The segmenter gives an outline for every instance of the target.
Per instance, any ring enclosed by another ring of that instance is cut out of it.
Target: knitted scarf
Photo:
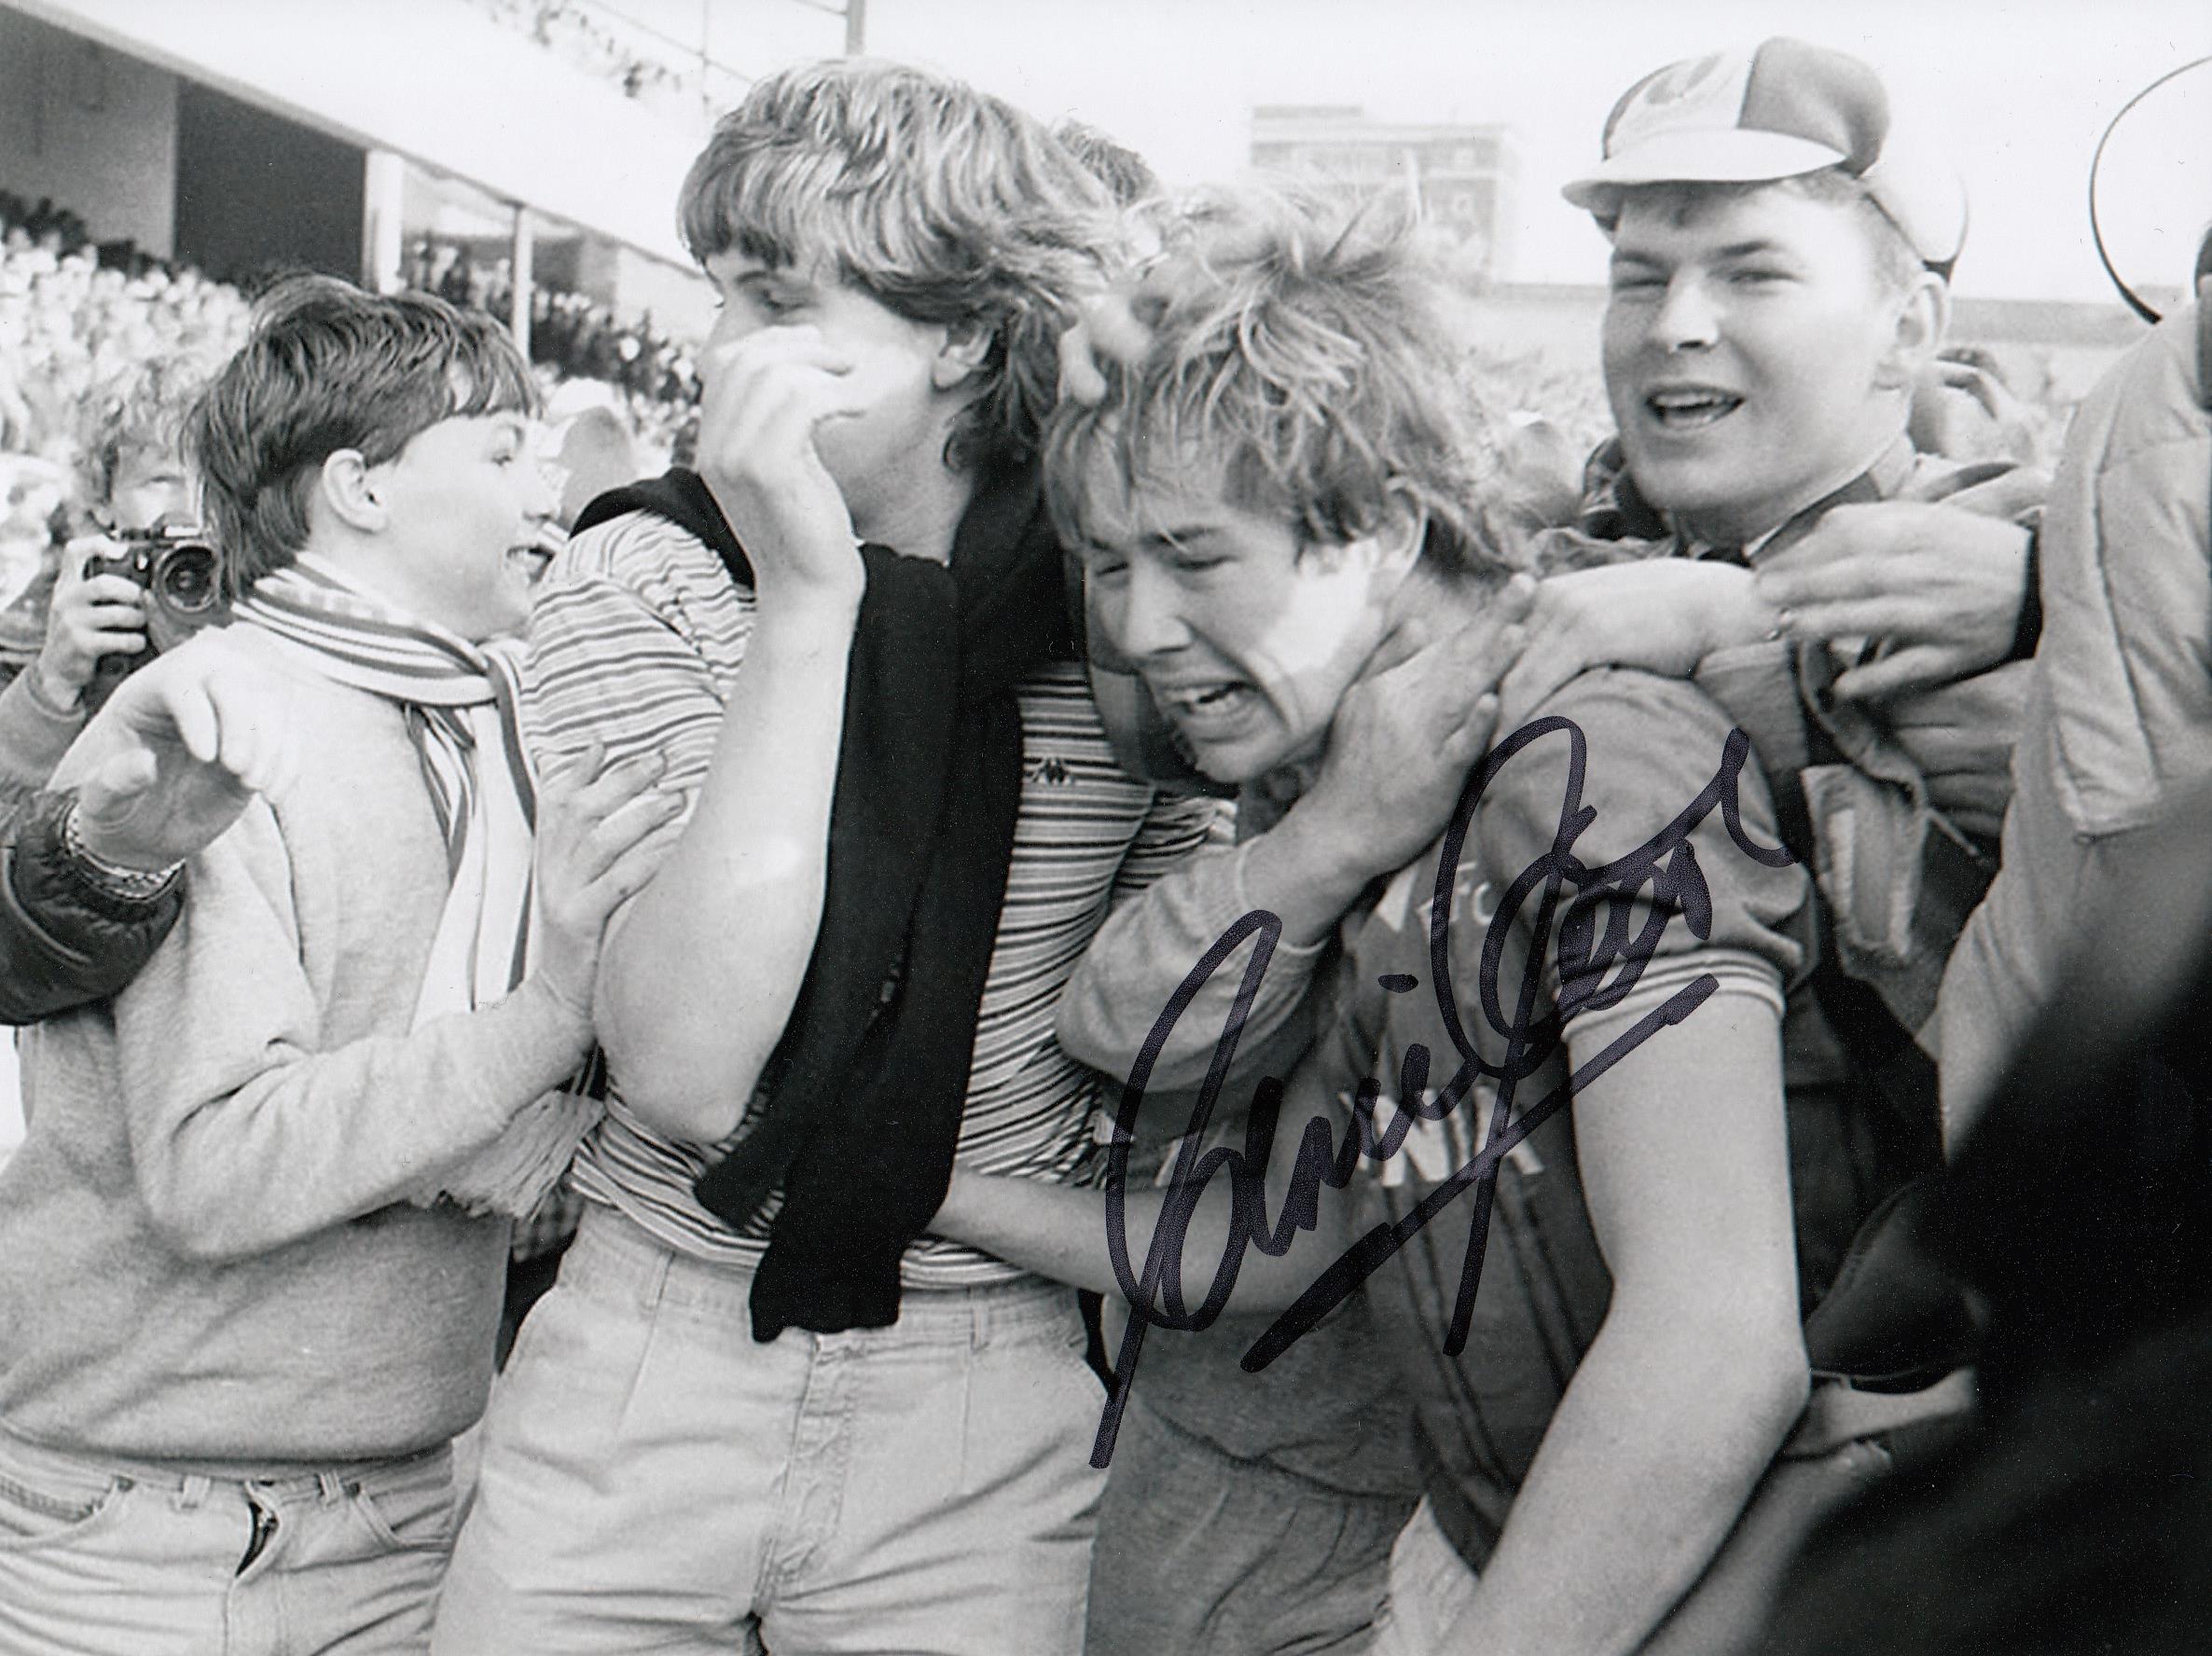
[[[823,1332],[889,1325],[898,1318],[901,1256],[933,1216],[947,1188],[967,1094],[978,1008],[1002,905],[1021,790],[1022,732],[1014,685],[1047,659],[1076,656],[1059,551],[1032,467],[979,479],[947,566],[864,545],[867,586],[852,643],[831,822],[823,921],[791,1019],[762,1076],[766,1104],[750,1132],[696,1182],[701,1205],[735,1229],[752,1219],[780,1187],[783,1194],[750,1297],[754,1336],[765,1343],[789,1325]],[[753,586],[753,570],[703,480],[681,469],[596,499],[577,519],[577,532],[626,512],[647,511],[677,523],[716,552],[740,588]]]
[[[534,920],[532,866],[535,789],[515,715],[518,646],[505,641],[479,648],[437,626],[410,617],[310,556],[261,578],[235,610],[236,619],[274,634],[322,677],[390,699],[401,706],[444,840],[449,885],[414,1012],[413,1025],[489,1005],[512,990],[524,977]],[[494,1142],[408,1197],[421,1206],[445,1198],[473,1211],[524,1216],[559,1180],[601,1107],[590,1099],[560,1091],[528,1106]]]

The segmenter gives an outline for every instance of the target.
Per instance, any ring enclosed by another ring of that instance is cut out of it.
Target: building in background
[[[425,260],[497,300],[526,336],[532,282],[685,338],[704,334],[712,302],[675,234],[676,188],[715,111],[736,99],[747,79],[732,63],[747,41],[709,41],[710,4],[625,10],[588,0],[380,0],[374,5],[251,0],[215,6],[122,0],[0,0],[0,190],[76,214],[102,244],[196,267],[219,281],[248,282],[273,269],[310,268],[388,288],[422,275]],[[787,0],[766,10],[779,38],[760,46],[764,62],[790,54],[792,28],[811,33],[800,48],[834,54],[846,35],[839,14]],[[671,32],[688,15],[692,39]]]
[[[1251,113],[1251,164],[1267,171],[1320,177],[1368,199],[1396,193],[1411,206],[1422,223],[1451,244],[1454,267],[1472,282],[1493,281],[1513,268],[1508,237],[1518,169],[1510,131],[1501,125],[1460,123],[1397,123],[1373,120],[1357,105],[1261,105]]]

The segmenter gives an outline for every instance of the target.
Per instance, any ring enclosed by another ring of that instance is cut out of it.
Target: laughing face
[[[378,499],[393,533],[378,562],[377,586],[412,613],[476,642],[519,631],[527,620],[535,587],[552,555],[549,527],[557,498],[538,462],[529,423],[520,413],[504,412],[446,418],[417,434],[393,460],[372,469]]]
[[[1207,776],[1236,784],[1320,755],[1339,703],[1386,631],[1384,606],[1412,561],[1411,552],[1388,552],[1374,538],[1334,547],[1305,545],[1285,517],[1244,510],[1224,499],[1217,477],[1199,466],[1195,483],[1141,479],[1132,491],[1104,480],[1088,491],[1082,556],[1095,613],[1109,642],[1130,660]]]
[[[1872,465],[1902,431],[1911,376],[1941,322],[1922,289],[1883,282],[1868,228],[1858,204],[1815,200],[1785,186],[1694,196],[1666,187],[1627,190],[1616,229],[1603,343],[1607,390],[1630,471],[1640,492],[1694,539],[1738,544],[1772,530]]]

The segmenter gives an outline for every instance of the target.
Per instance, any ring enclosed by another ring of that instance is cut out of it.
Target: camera
[[[147,593],[147,650],[137,655],[103,656],[97,670],[97,680],[116,681],[155,654],[172,648],[204,627],[221,624],[228,619],[215,548],[204,529],[197,523],[171,521],[165,518],[148,529],[116,532],[111,536],[123,549],[113,557],[91,557],[85,565],[86,577],[110,573],[131,580]]]

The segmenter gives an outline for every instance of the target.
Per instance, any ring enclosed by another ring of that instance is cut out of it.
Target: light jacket
[[[1942,987],[1942,1090],[1947,1137],[1953,1140],[1979,1113],[2036,1009],[2049,994],[2068,941],[2095,918],[2113,863],[2183,787],[2212,773],[2212,426],[2206,358],[2212,355],[2211,281],[2194,305],[2167,319],[2112,368],[2075,415],[2043,522],[2040,571],[2043,628],[2012,766],[2013,795],[2001,837],[2001,870],[1954,953]]]

